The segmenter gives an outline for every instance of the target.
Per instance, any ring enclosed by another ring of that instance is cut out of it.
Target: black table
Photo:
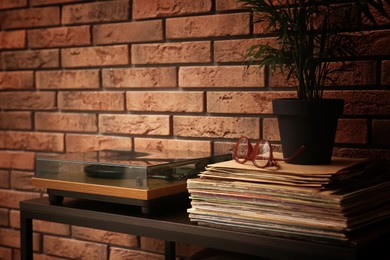
[[[156,238],[165,241],[165,259],[175,259],[175,242],[182,242],[200,245],[207,247],[255,255],[269,258],[284,259],[344,259],[371,258],[375,255],[382,255],[388,252],[389,241],[389,235],[366,244],[358,246],[344,245],[346,246],[324,244],[311,242],[231,231],[200,226],[190,222],[185,208],[168,208],[152,215],[142,214],[137,206],[132,206],[103,202],[66,198],[61,205],[51,205],[47,197],[20,202],[21,234],[21,251],[22,259],[32,259],[32,220],[36,219],[73,225],[87,227]]]

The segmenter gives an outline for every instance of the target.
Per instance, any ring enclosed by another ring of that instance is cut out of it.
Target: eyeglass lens
[[[236,161],[240,162],[241,163],[245,163],[251,155],[252,151],[250,141],[246,138],[243,137],[239,139],[236,145],[235,157]]]
[[[270,160],[271,154],[271,147],[269,142],[264,140],[260,140],[256,145],[255,147],[254,154],[252,158],[252,160],[255,165],[256,166],[260,167],[264,167],[268,166]]]

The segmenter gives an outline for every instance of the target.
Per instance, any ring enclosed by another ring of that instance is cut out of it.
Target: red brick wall
[[[30,179],[34,171],[34,157],[36,153],[60,153],[119,147],[159,149],[169,148],[196,149],[214,153],[228,151],[237,136],[246,135],[252,138],[270,138],[278,145],[279,139],[276,120],[272,114],[271,103],[272,98],[294,96],[293,83],[287,82],[280,76],[268,75],[262,71],[258,74],[241,62],[242,55],[249,45],[258,42],[273,42],[273,38],[266,37],[260,24],[252,26],[250,13],[240,8],[234,0],[133,0],[113,1],[49,0],[0,0],[0,255],[0,259],[19,259],[19,201],[42,196],[42,191],[31,186]],[[340,121],[336,141],[335,155],[349,156],[390,157],[390,21],[381,19],[381,27],[371,28],[356,36],[360,54],[357,60],[346,62],[335,89],[325,95],[344,98],[346,102],[344,115]],[[36,230],[34,248],[38,257],[46,255],[69,258],[102,259],[162,259],[163,241],[38,221],[33,224]],[[178,255],[185,257],[196,251],[199,247],[180,244],[178,248]]]

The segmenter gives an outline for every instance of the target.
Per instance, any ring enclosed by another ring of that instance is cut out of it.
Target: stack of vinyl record
[[[271,235],[324,242],[345,242],[358,241],[381,235],[381,232],[389,232],[390,226],[390,166],[385,160],[375,160],[335,158],[330,165],[313,166],[288,164],[281,162],[278,167],[260,168],[255,167],[251,162],[240,164],[233,160],[209,165],[197,178],[188,180],[187,185],[191,199],[191,207],[188,211],[191,221],[196,221],[200,225],[236,230],[259,234]]]

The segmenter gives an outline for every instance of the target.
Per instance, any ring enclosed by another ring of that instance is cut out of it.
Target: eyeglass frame
[[[241,136],[237,141],[234,149],[233,158],[235,161],[241,164],[245,164],[248,160],[252,161],[253,165],[259,168],[274,167],[278,166],[278,161],[289,161],[295,158],[301,154],[306,148],[303,144],[294,154],[287,158],[275,158],[273,155],[273,149],[271,144],[269,140],[259,139],[256,143],[254,147],[252,145],[249,138],[245,136]],[[267,159],[267,163],[264,165],[259,165],[256,161],[257,157],[258,158],[256,154],[257,154],[260,148],[260,145],[264,143],[267,144],[269,148],[269,154],[268,158],[263,157],[261,158]],[[248,149],[247,154],[243,161],[239,161],[238,158],[238,150],[240,143],[241,139],[245,139],[247,143]]]

